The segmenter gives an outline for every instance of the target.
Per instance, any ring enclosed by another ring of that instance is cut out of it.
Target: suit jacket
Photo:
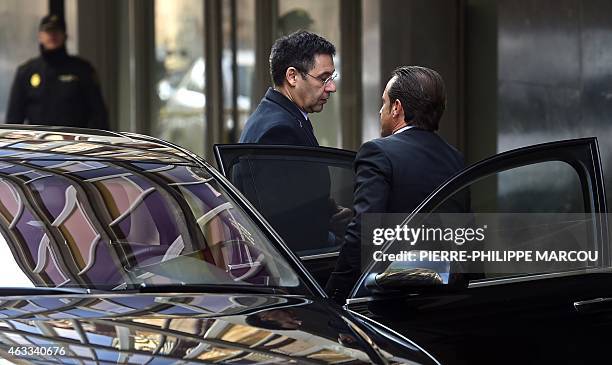
[[[312,125],[309,120],[304,118],[304,116],[300,110],[292,101],[276,90],[269,88],[255,111],[248,119],[239,141],[241,143],[280,144],[310,146],[319,146],[318,142],[314,134]]]
[[[370,141],[362,145],[357,154],[354,166],[356,174],[355,178],[354,205],[355,215],[347,230],[345,239],[336,268],[327,285],[326,290],[331,296],[341,300],[346,296],[360,273],[361,261],[361,223],[363,213],[410,213],[436,188],[464,167],[463,156],[435,133],[415,128],[411,128],[400,133]],[[458,207],[455,211],[469,210],[465,201],[465,207]]]
[[[333,213],[330,201],[330,178],[327,166],[305,161],[279,158],[273,159],[247,156],[235,167],[233,173],[235,184],[266,218],[294,252],[300,252],[327,247],[329,243],[328,227],[330,218]],[[319,146],[310,122],[295,104],[278,91],[270,88],[255,111],[248,119],[240,139],[240,143],[253,143],[273,145],[293,145],[314,147]]]

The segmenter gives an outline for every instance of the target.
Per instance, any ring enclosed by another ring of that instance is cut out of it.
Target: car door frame
[[[352,166],[356,155],[355,151],[348,150],[329,147],[320,147],[285,145],[242,144],[215,144],[213,147],[214,154],[218,169],[224,177],[232,182],[232,178],[228,176],[229,172],[230,161],[244,154],[261,154],[285,156],[290,155],[294,157],[322,158],[337,162],[337,164],[345,167],[348,165]],[[323,267],[333,266],[339,255],[339,250],[317,254],[300,255],[295,253],[308,269],[318,266]],[[287,247],[291,246],[284,242]],[[272,226],[268,221],[268,225]]]

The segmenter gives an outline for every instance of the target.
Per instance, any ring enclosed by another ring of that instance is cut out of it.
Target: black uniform
[[[18,68],[11,90],[6,122],[16,124],[23,124],[52,125],[104,129],[109,129],[107,113],[93,67],[85,60],[67,54],[65,48],[52,51],[42,51],[41,56],[30,60]]]

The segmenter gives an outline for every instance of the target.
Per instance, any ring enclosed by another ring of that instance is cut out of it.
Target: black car
[[[570,232],[580,248],[600,252],[596,263],[575,262],[568,266],[540,266],[505,275],[482,266],[478,276],[449,281],[454,269],[397,268],[371,261],[343,308],[328,299],[320,287],[334,264],[341,241],[326,224],[327,212],[317,211],[331,201],[337,206],[351,207],[353,152],[332,149],[277,146],[217,146],[218,168],[233,184],[201,159],[180,148],[153,138],[131,134],[32,126],[0,129],[0,229],[5,241],[0,269],[0,356],[16,363],[148,364],[219,363],[311,363],[315,364],[402,363],[591,363],[605,359],[610,300],[608,234],[602,172],[595,138],[552,143],[504,153],[469,167],[443,185],[406,218],[410,221],[435,212],[454,196],[470,191],[473,212],[580,213],[581,221],[564,219],[562,233]],[[530,228],[511,231],[514,244],[544,247],[566,241]],[[392,274],[435,273],[397,281]],[[383,246],[389,253],[397,246],[391,240]]]
[[[435,360],[412,341],[361,315],[346,310],[330,302],[293,253],[289,251],[276,234],[221,175],[197,157],[161,141],[142,136],[61,128],[26,126],[20,129],[0,128],[0,251],[0,356],[14,363],[55,364],[271,364],[275,363],[326,364],[437,364]]]

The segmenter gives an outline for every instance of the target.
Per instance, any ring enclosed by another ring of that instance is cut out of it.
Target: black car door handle
[[[612,311],[612,298],[598,298],[594,299],[574,302],[574,307],[578,313],[591,313],[608,311]]]

